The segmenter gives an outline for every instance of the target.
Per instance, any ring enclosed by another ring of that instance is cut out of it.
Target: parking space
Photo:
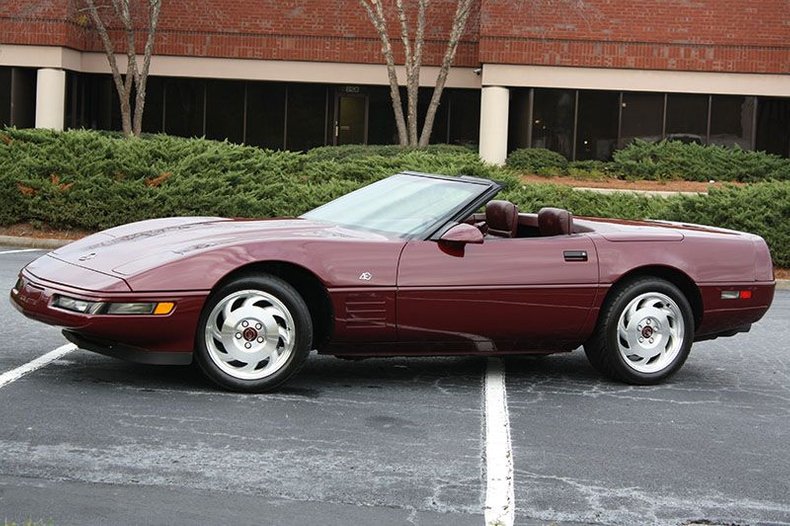
[[[509,454],[486,441],[486,359],[480,358],[374,359],[354,362],[312,354],[303,371],[279,393],[244,396],[216,390],[192,367],[155,367],[130,364],[82,351],[75,351],[0,389],[0,516],[8,520],[52,520],[52,524],[183,524],[228,522],[294,524],[482,524],[487,489],[486,456]],[[682,524],[701,519],[711,524],[790,524],[790,455],[785,444],[790,431],[790,356],[787,348],[790,293],[780,291],[768,316],[747,335],[697,344],[685,368],[669,383],[654,387],[631,387],[600,380],[580,352],[542,358],[507,358],[505,368],[514,479],[515,524]],[[57,330],[25,319],[5,301],[0,302],[0,319],[5,326],[0,341],[0,375],[66,343]],[[0,253],[0,284],[6,292],[13,284],[18,269],[40,253]]]
[[[0,440],[0,473],[31,479],[59,479],[118,487],[164,486],[176,497],[196,491],[217,492],[231,496],[255,495],[276,500],[347,505],[360,506],[359,519],[368,508],[401,524],[412,514],[427,513],[433,517],[427,523],[481,524],[480,360],[372,361],[363,365],[314,355],[296,381],[277,394],[250,396],[220,392],[210,386],[192,368],[161,368],[129,365],[79,351],[3,389],[0,419],[7,423]],[[79,504],[85,514],[94,510],[91,497]],[[138,508],[136,501],[120,507]]]
[[[46,252],[42,250],[21,249],[14,247],[0,246],[0,323],[2,327],[2,342],[0,346],[0,373],[10,370],[23,364],[65,343],[58,329],[32,321],[22,316],[10,303],[8,296],[9,292],[17,280],[19,270],[29,262]]]
[[[684,368],[668,384],[652,387],[631,387],[600,380],[589,367],[582,352],[536,360],[513,359],[507,361],[509,406],[515,463],[517,519],[567,520],[607,524],[684,524],[695,519],[715,524],[790,524],[790,455],[786,446],[790,430],[790,349],[787,344],[790,333],[785,322],[790,318],[790,293],[778,290],[772,311],[749,334],[696,344]]]

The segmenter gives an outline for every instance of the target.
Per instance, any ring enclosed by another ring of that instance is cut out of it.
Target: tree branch
[[[360,0],[360,3],[363,7],[380,38],[382,45],[382,53],[385,59],[390,87],[393,110],[399,137],[399,141],[402,146],[408,145],[408,136],[404,117],[397,76],[396,66],[387,28],[386,20],[381,0]]]

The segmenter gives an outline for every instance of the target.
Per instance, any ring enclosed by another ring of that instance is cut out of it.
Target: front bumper
[[[48,324],[66,328],[67,338],[82,348],[141,363],[190,363],[198,320],[208,292],[204,291],[165,293],[144,293],[93,291],[47,280],[23,269],[18,284],[11,292],[11,302],[21,313],[30,318]],[[169,301],[175,303],[175,308],[168,315],[128,315],[86,314],[69,311],[52,306],[54,295],[63,295],[86,301],[115,302],[148,302]]]
[[[92,351],[104,355],[140,364],[167,365],[189,365],[192,361],[192,352],[152,352],[148,350],[109,341],[105,341],[80,334],[65,328],[62,332],[65,338],[76,345],[81,349]]]

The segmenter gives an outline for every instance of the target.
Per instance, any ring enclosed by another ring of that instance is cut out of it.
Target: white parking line
[[[515,503],[514,498],[514,474],[506,391],[504,366],[501,360],[490,358],[487,364],[484,392],[485,396],[485,415],[486,421],[485,430],[487,487],[484,514],[486,525],[510,526],[514,524]]]
[[[0,375],[0,388],[1,388],[15,381],[29,373],[34,371],[58,359],[77,348],[75,344],[65,344],[21,366]]]
[[[39,251],[44,251],[47,249],[30,248],[32,249],[19,249],[3,251],[0,251],[0,255],[9,254],[28,252]]]

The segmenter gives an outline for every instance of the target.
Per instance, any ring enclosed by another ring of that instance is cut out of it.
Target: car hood
[[[128,276],[180,258],[184,258],[203,252],[240,244],[297,239],[326,239],[330,238],[371,240],[385,238],[376,234],[343,228],[332,224],[296,218],[286,219],[251,220],[230,219],[215,217],[187,217],[149,220],[125,225],[97,233],[53,251],[48,256],[85,268],[117,276]]]

